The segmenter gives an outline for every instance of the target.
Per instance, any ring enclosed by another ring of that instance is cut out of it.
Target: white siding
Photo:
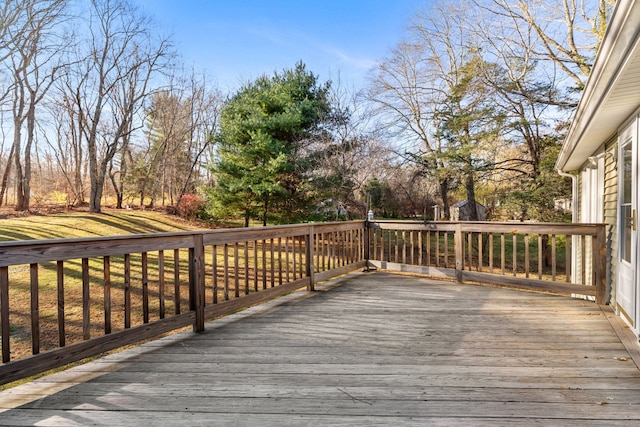
[[[608,265],[607,284],[611,291],[611,303],[615,306],[615,297],[617,270],[616,263],[618,248],[617,227],[618,207],[617,195],[618,185],[618,177],[617,164],[613,155],[607,154],[604,159],[605,163],[604,171],[603,222],[607,224],[607,234],[609,245],[607,249],[608,259]],[[605,144],[605,153],[617,153],[618,147],[618,141],[617,136]]]

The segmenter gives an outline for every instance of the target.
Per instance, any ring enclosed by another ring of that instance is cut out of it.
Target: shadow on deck
[[[317,287],[315,293],[298,292],[210,323],[202,334],[187,332],[166,337],[0,393],[1,425],[305,425],[561,425],[629,425],[640,420],[640,372],[601,309],[593,302],[499,288],[481,287],[378,272],[353,274]]]

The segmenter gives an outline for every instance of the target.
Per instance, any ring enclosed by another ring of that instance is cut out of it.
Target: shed
[[[450,208],[450,219],[453,221],[467,221],[471,220],[471,202],[468,200],[464,200],[454,204]],[[476,210],[479,222],[486,220],[486,208],[481,204],[476,201]]]

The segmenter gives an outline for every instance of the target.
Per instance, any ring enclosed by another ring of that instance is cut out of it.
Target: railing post
[[[454,245],[455,263],[455,270],[456,280],[458,283],[462,283],[462,274],[464,266],[464,262],[463,257],[464,257],[463,236],[460,222],[455,225]]]
[[[607,266],[606,257],[607,250],[606,233],[606,227],[603,223],[596,226],[596,234],[592,239],[592,282],[596,289],[596,294],[595,298],[597,304],[608,304],[608,299],[606,287],[606,270]]]
[[[190,294],[189,298],[190,304],[190,310],[195,311],[195,321],[193,327],[193,332],[200,332],[204,331],[204,316],[205,294],[205,267],[203,234],[194,234],[194,247],[189,250],[189,284]]]
[[[308,287],[308,291],[314,291],[314,287],[315,283],[314,278],[314,226],[310,224],[308,233],[306,237],[306,273],[309,278],[310,282]]]

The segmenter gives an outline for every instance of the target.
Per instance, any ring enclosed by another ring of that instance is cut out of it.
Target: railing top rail
[[[580,235],[595,236],[598,228],[607,226],[605,224],[587,223],[536,223],[514,222],[482,222],[462,221],[458,222],[450,221],[409,221],[387,220],[377,220],[369,223],[369,228],[376,228],[406,230],[412,230],[454,231],[458,225],[463,232],[488,232],[514,234],[547,234],[570,235]]]
[[[11,241],[0,242],[0,267],[21,264],[26,264],[101,256],[109,256],[148,251],[167,250],[194,247],[193,236],[202,235],[205,244],[209,245],[303,235],[309,232],[312,227],[317,232],[327,232],[360,228],[364,227],[364,221],[316,223],[260,227],[198,230],[175,232],[122,235],[98,237],[88,237],[57,239]]]

